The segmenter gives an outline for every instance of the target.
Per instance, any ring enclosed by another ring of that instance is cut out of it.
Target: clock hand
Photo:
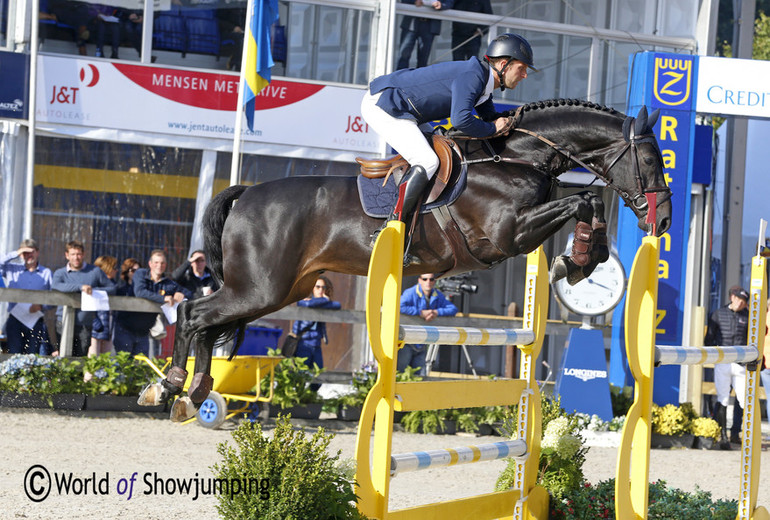
[[[612,289],[604,285],[589,278],[587,279],[589,283],[590,284],[594,284],[607,290],[611,290]]]

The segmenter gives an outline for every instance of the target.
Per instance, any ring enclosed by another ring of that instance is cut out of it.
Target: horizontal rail
[[[474,446],[468,446],[451,449],[440,449],[391,455],[391,476],[395,476],[400,473],[427,469],[433,467],[441,467],[472,463],[483,461],[494,460],[510,457],[521,457],[527,453],[526,441],[519,439]]]
[[[481,329],[466,327],[449,327],[414,325],[400,325],[399,330],[399,340],[408,343],[454,345],[528,345],[535,341],[535,336],[533,330],[523,329]]]
[[[693,346],[655,346],[655,363],[663,365],[694,365],[710,363],[742,363],[756,361],[759,356],[758,348],[751,346],[711,346],[707,347]]]
[[[527,385],[525,380],[517,379],[475,379],[471,380],[463,379],[462,380],[440,381],[397,382],[395,388],[396,399],[394,406],[396,411],[409,411],[460,408],[472,408],[490,406],[509,406],[518,403],[521,395]]]

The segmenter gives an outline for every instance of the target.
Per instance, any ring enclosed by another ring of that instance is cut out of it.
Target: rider
[[[381,228],[373,236],[371,243],[390,220],[401,220],[408,225],[421,194],[438,169],[439,160],[424,134],[433,131],[428,122],[450,117],[453,127],[468,135],[481,138],[488,137],[506,128],[507,118],[499,117],[492,101],[493,89],[513,89],[526,77],[528,68],[534,70],[532,49],[526,39],[517,34],[505,33],[492,40],[483,61],[474,56],[465,61],[442,62],[421,68],[400,70],[373,79],[362,101],[361,112],[365,122],[386,140],[411,166],[400,183],[398,199],[392,213]],[[474,107],[482,119],[475,118],[472,113]]]

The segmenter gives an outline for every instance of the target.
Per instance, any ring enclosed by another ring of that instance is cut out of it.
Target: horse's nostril
[[[659,235],[665,232],[669,229],[670,225],[670,219],[668,218],[663,218],[660,223],[660,227],[658,231]]]

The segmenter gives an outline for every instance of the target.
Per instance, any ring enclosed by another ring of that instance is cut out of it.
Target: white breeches
[[[724,406],[728,406],[731,386],[734,390],[738,402],[741,407],[744,407],[746,387],[746,371],[745,366],[734,363],[723,363],[714,365],[714,379],[718,402]]]
[[[419,165],[424,168],[429,179],[433,177],[439,166],[439,159],[424,136],[422,131],[414,120],[395,118],[376,105],[381,93],[371,95],[368,90],[362,99],[361,108],[361,114],[366,123],[376,131],[394,149],[411,165]]]

